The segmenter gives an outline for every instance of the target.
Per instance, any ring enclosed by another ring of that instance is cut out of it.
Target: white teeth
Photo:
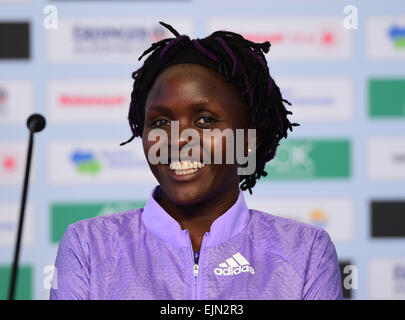
[[[204,164],[198,161],[185,161],[181,162],[179,161],[175,161],[171,163],[170,164],[170,168],[171,170],[175,170],[175,173],[180,175],[187,174],[195,172],[199,169],[204,166]]]
[[[183,175],[193,173],[199,170],[197,169],[190,169],[188,170],[175,170],[175,174],[179,175]]]

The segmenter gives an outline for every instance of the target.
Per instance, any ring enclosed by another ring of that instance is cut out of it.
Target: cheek
[[[153,144],[157,142],[152,141],[148,141],[147,138],[143,138],[142,142],[143,146],[144,153],[147,160],[149,163],[148,154],[149,150],[153,145]],[[143,137],[147,137],[147,133],[146,135],[143,135]]]
[[[151,132],[145,131],[142,142],[143,146],[144,153],[146,158],[149,163],[152,162],[153,164],[162,163],[167,164],[168,158],[168,138],[166,133],[162,131],[157,131]]]
[[[235,164],[235,145],[232,141],[232,138],[228,138],[225,136],[219,135],[215,135],[210,138],[203,139],[204,150],[210,151],[211,157],[211,164],[219,164],[223,165],[230,164]],[[218,158],[220,161],[219,163]]]

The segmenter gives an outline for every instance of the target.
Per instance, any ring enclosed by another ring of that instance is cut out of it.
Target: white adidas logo
[[[237,275],[243,272],[249,272],[254,275],[254,269],[250,265],[250,264],[244,256],[239,252],[235,253],[237,254],[232,255],[232,257],[225,260],[227,262],[221,263],[220,262],[219,267],[218,267],[214,269],[214,273],[217,275]]]

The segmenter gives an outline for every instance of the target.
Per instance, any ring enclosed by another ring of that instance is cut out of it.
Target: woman
[[[141,68],[133,73],[134,82],[128,119],[134,136],[127,143],[137,136],[142,138],[144,151],[150,167],[159,184],[152,192],[144,208],[79,221],[68,227],[59,246],[56,262],[57,277],[50,295],[50,299],[342,299],[339,268],[335,248],[328,234],[320,228],[247,208],[243,195],[243,189],[251,192],[258,179],[267,174],[264,170],[265,164],[274,157],[279,142],[295,124],[289,122],[284,104],[289,102],[283,99],[279,89],[270,75],[264,54],[269,51],[270,43],[254,43],[235,33],[224,31],[218,31],[203,39],[192,40],[161,21],[176,37],[154,43],[139,59],[153,51]],[[203,161],[206,152],[220,146],[219,154],[226,155],[230,144],[218,144],[220,138],[214,136],[207,141],[203,140],[203,130],[235,131],[242,128],[245,133],[249,129],[256,129],[255,144],[243,143],[244,155],[255,155],[255,172],[243,175],[237,170],[244,166],[236,161],[228,162]],[[181,133],[188,128],[195,131],[199,140],[193,144],[198,150],[190,161],[174,157],[172,150],[185,148],[189,140],[174,135],[172,131],[175,124]],[[151,161],[151,151],[161,139],[150,139],[152,133],[164,133],[167,137],[168,163]]]

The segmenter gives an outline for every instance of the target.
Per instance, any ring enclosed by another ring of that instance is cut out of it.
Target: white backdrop
[[[139,56],[153,41],[171,35],[157,23],[164,20],[182,33],[195,37],[203,37],[220,28],[241,33],[253,41],[271,40],[272,46],[267,56],[271,74],[280,87],[285,98],[292,102],[293,120],[301,123],[282,147],[273,165],[274,175],[258,184],[252,197],[245,193],[249,206],[323,227],[332,235],[341,263],[355,266],[346,274],[353,277],[351,295],[352,299],[405,299],[405,235],[372,237],[371,201],[397,201],[405,217],[405,46],[405,1],[364,1],[212,0],[168,1],[0,1],[0,24],[13,21],[29,23],[30,57],[25,59],[0,59],[0,298],[4,299],[8,284],[7,271],[13,257],[13,244],[25,163],[25,151],[28,134],[25,124],[28,115],[36,111],[47,117],[47,128],[36,136],[26,219],[24,244],[20,259],[23,268],[19,298],[48,299],[49,268],[54,262],[60,237],[67,225],[75,220],[143,205],[156,182],[147,168],[139,140],[120,148],[119,144],[131,136],[126,119],[132,83],[131,73],[140,66]],[[356,25],[358,29],[348,29],[346,24]]]

